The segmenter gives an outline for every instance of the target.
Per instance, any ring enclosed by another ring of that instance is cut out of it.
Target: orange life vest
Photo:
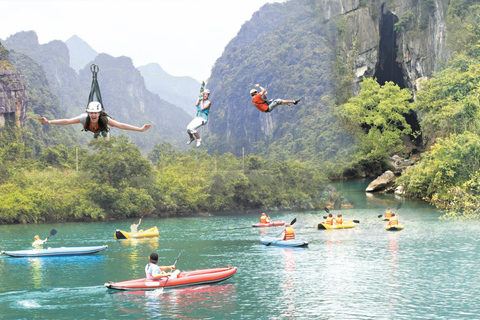
[[[289,226],[284,229],[284,240],[294,239],[295,237],[294,231],[292,227],[290,226]]]
[[[343,224],[343,218],[341,217],[337,217],[336,222],[336,224]]]
[[[267,223],[267,216],[266,215],[262,215],[260,219],[260,223]]]
[[[398,219],[395,215],[394,217],[391,217],[389,221],[388,225],[398,225]]]
[[[262,112],[264,112],[268,110],[268,103],[266,103],[261,94],[257,94],[252,97],[252,101],[255,106]]]
[[[390,211],[386,211],[385,214],[385,218],[391,218],[392,216],[392,211],[388,210]]]
[[[327,217],[326,222],[326,224],[333,225],[333,219],[334,221],[333,217]]]

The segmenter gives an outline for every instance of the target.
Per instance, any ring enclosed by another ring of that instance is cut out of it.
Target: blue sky
[[[65,41],[75,34],[86,41],[96,52],[107,53],[115,57],[122,56],[131,57],[136,67],[151,63],[159,63],[165,71],[174,76],[190,76],[200,81],[208,78],[216,59],[220,57],[226,45],[239,31],[243,23],[251,19],[253,13],[266,3],[281,2],[286,0],[0,0],[0,40],[21,31],[35,30],[41,44],[54,40]]]

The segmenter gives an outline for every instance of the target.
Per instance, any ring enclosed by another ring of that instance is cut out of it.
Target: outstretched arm
[[[45,117],[42,117],[38,118],[39,121],[46,124],[63,125],[68,125],[78,123],[80,123],[79,117],[68,119],[67,119],[47,120]]]
[[[151,124],[146,124],[141,127],[141,128],[127,124],[121,123],[114,120],[110,118],[108,124],[114,127],[124,130],[129,130],[134,131],[143,132],[147,130],[151,127]]]
[[[266,95],[266,91],[263,87],[258,84],[254,85],[260,89],[260,93],[262,96]]]

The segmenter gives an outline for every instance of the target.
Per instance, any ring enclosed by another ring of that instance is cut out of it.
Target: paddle
[[[57,233],[58,232],[54,229],[53,228],[50,232],[50,236],[48,236],[46,240],[45,241],[45,242],[48,241],[49,238]]]
[[[324,207],[324,210],[328,213],[330,213],[329,209],[326,207]],[[358,220],[351,220],[355,223],[360,223],[360,221]],[[327,216],[323,216],[324,219],[327,219]]]
[[[168,276],[164,284],[161,289],[156,289],[155,292],[158,293],[162,293],[169,279],[169,276]],[[179,258],[182,253],[182,250],[176,259],[173,265],[176,266],[177,261],[178,263]]]
[[[270,246],[273,242],[274,241],[275,241],[275,238],[279,236],[283,233],[283,231],[275,237],[273,241],[270,242],[266,244],[266,246]],[[290,225],[293,225],[297,220],[295,217],[290,223]]]

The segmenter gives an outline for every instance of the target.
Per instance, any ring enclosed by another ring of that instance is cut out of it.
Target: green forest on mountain
[[[423,83],[423,89],[416,93],[415,101],[411,102],[411,93],[390,82],[380,86],[375,79],[363,79],[360,94],[355,97],[344,97],[345,93],[337,90],[336,96],[325,96],[321,103],[327,106],[321,111],[300,113],[304,125],[296,127],[294,135],[286,135],[265,152],[259,152],[269,141],[258,143],[246,157],[237,157],[228,152],[190,150],[182,153],[166,142],[157,143],[144,158],[137,146],[124,136],[115,136],[108,142],[102,140],[90,142],[88,149],[76,147],[70,127],[47,127],[36,120],[40,115],[54,118],[65,116],[51,105],[56,99],[42,75],[44,71],[26,57],[9,52],[0,46],[0,68],[13,68],[8,59],[24,59],[31,72],[23,75],[30,99],[26,129],[19,129],[9,120],[0,130],[0,223],[30,223],[50,221],[81,221],[115,219],[138,216],[146,212],[163,216],[208,212],[267,208],[320,209],[334,196],[327,191],[327,177],[338,176],[371,168],[388,169],[387,157],[394,153],[408,155],[402,140],[405,135],[422,134],[426,149],[417,165],[397,179],[397,184],[403,187],[406,196],[421,198],[447,210],[445,218],[480,218],[480,130],[478,117],[480,110],[479,90],[480,78],[480,6],[473,0],[450,1],[447,14],[448,42],[455,54],[440,72]],[[335,131],[347,130],[349,135],[324,135],[320,146],[311,145],[311,131],[318,125],[329,126]],[[419,113],[421,132],[413,132],[403,117],[410,112]],[[333,72],[337,79],[348,79],[348,73],[337,66]],[[339,136],[354,141],[348,148],[339,149]],[[292,69],[301,83],[309,74],[308,69],[301,74]],[[322,165],[312,161],[322,149]],[[298,143],[302,145],[300,154],[296,153]],[[276,134],[283,133],[280,127]]]

